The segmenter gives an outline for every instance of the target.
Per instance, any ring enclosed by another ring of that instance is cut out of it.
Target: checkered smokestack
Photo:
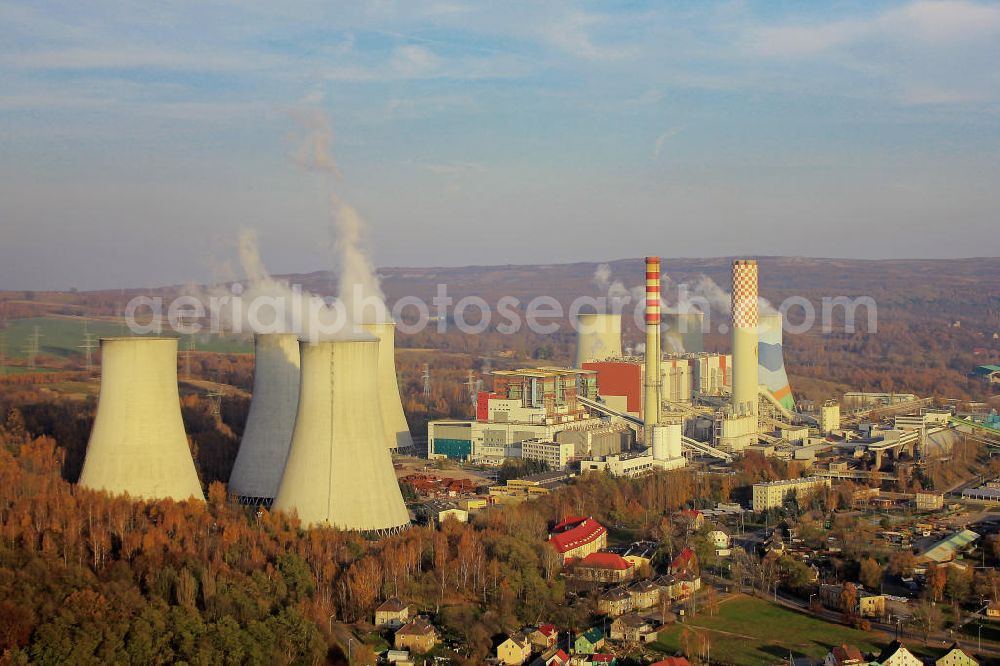
[[[732,336],[733,370],[732,394],[734,411],[738,413],[756,413],[758,397],[758,346],[757,337],[758,315],[758,271],[757,262],[753,260],[735,260],[732,267]]]
[[[646,286],[645,320],[646,336],[644,398],[644,407],[643,418],[646,425],[651,426],[659,421],[660,401],[660,324],[661,320],[660,307],[660,278],[661,270],[659,257],[645,257]],[[651,436],[646,440],[651,443]]]

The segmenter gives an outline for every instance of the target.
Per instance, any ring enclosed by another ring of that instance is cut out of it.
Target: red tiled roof
[[[685,509],[680,511],[680,515],[689,516],[696,518],[702,515],[701,511],[693,509]]]
[[[686,546],[671,563],[671,569],[685,567],[691,560],[694,556],[694,552]]]
[[[545,636],[549,636],[554,632],[555,628],[554,624],[549,623],[539,626],[537,629],[538,632]]]
[[[553,657],[553,660],[558,659],[560,663],[564,664],[568,664],[570,660],[569,655],[560,648]]]
[[[549,541],[558,552],[564,553],[581,546],[593,542],[606,533],[606,529],[592,518],[585,518],[579,524],[551,537]]]
[[[554,532],[558,533],[575,526],[588,519],[586,516],[568,516],[554,526],[553,531]]]
[[[605,569],[625,570],[634,566],[633,564],[615,553],[605,552],[596,552],[588,555],[579,562],[576,566]]]
[[[650,665],[651,666],[691,666],[690,662],[685,657],[668,657],[663,660]]]
[[[590,658],[591,663],[612,663],[615,659],[614,655],[609,654],[595,653]]]

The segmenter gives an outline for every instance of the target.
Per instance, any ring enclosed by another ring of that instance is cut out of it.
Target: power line
[[[36,325],[33,328],[33,333],[29,336],[25,346],[24,351],[28,358],[29,367],[32,369],[36,369],[36,357],[40,351],[40,339],[42,335],[40,331],[40,327]]]
[[[88,322],[84,319],[84,342],[77,347],[84,350],[85,356],[86,368],[88,372],[92,371],[93,365],[93,350],[99,346],[94,335],[89,332],[88,326]]]

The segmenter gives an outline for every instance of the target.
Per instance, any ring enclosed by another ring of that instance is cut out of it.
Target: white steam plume
[[[362,245],[367,226],[358,212],[335,194],[330,197],[335,249],[337,257],[338,297],[345,306],[351,325],[356,328],[365,323],[382,323],[390,320],[385,298],[373,263]],[[333,133],[327,115],[320,109],[306,109],[293,114],[300,128],[299,145],[293,156],[297,164],[308,171],[334,176],[339,171],[332,155]]]

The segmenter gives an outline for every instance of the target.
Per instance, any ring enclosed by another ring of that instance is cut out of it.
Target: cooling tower
[[[659,335],[661,322],[660,311],[660,257],[645,257],[646,294],[645,311],[645,364],[643,421],[647,427],[647,441],[651,441],[652,435],[650,427],[659,422],[661,379],[660,369],[661,351]]]
[[[577,315],[577,346],[575,362],[575,368],[582,368],[584,363],[597,362],[622,355],[621,338],[621,315],[588,313]]]
[[[276,496],[290,445],[297,410],[300,378],[300,355],[298,337],[294,334],[256,334],[255,339],[255,361],[253,395],[248,418],[229,482],[229,492],[239,497],[242,503],[269,504]]]
[[[672,353],[700,353],[704,351],[704,335],[703,331],[704,319],[704,314],[696,311],[681,313],[664,313],[665,330],[664,328],[665,351]]]
[[[413,440],[402,407],[396,372],[394,339],[396,328],[395,322],[383,323],[365,324],[364,328],[379,339],[378,378],[379,396],[384,428],[388,438],[388,447],[393,450],[400,448],[408,449],[413,447]]]
[[[757,413],[758,391],[758,347],[757,336],[758,314],[758,284],[757,263],[753,260],[735,260],[732,267],[732,344],[733,366],[732,398],[734,410],[737,414]]]
[[[286,512],[296,511],[304,526],[328,525],[344,529],[384,534],[403,528],[410,521],[395,476],[390,453],[384,444],[386,437],[379,401],[378,370],[378,340],[334,340],[315,343],[301,342],[301,373],[298,409],[287,462],[273,507]]]
[[[79,483],[83,487],[146,499],[203,500],[204,496],[190,451],[182,419],[177,380],[177,339],[156,337],[102,338],[101,383],[98,406]]]
[[[773,396],[789,411],[794,410],[794,402],[783,361],[782,334],[783,319],[781,313],[763,313],[759,315],[758,336],[758,383],[766,386]]]

